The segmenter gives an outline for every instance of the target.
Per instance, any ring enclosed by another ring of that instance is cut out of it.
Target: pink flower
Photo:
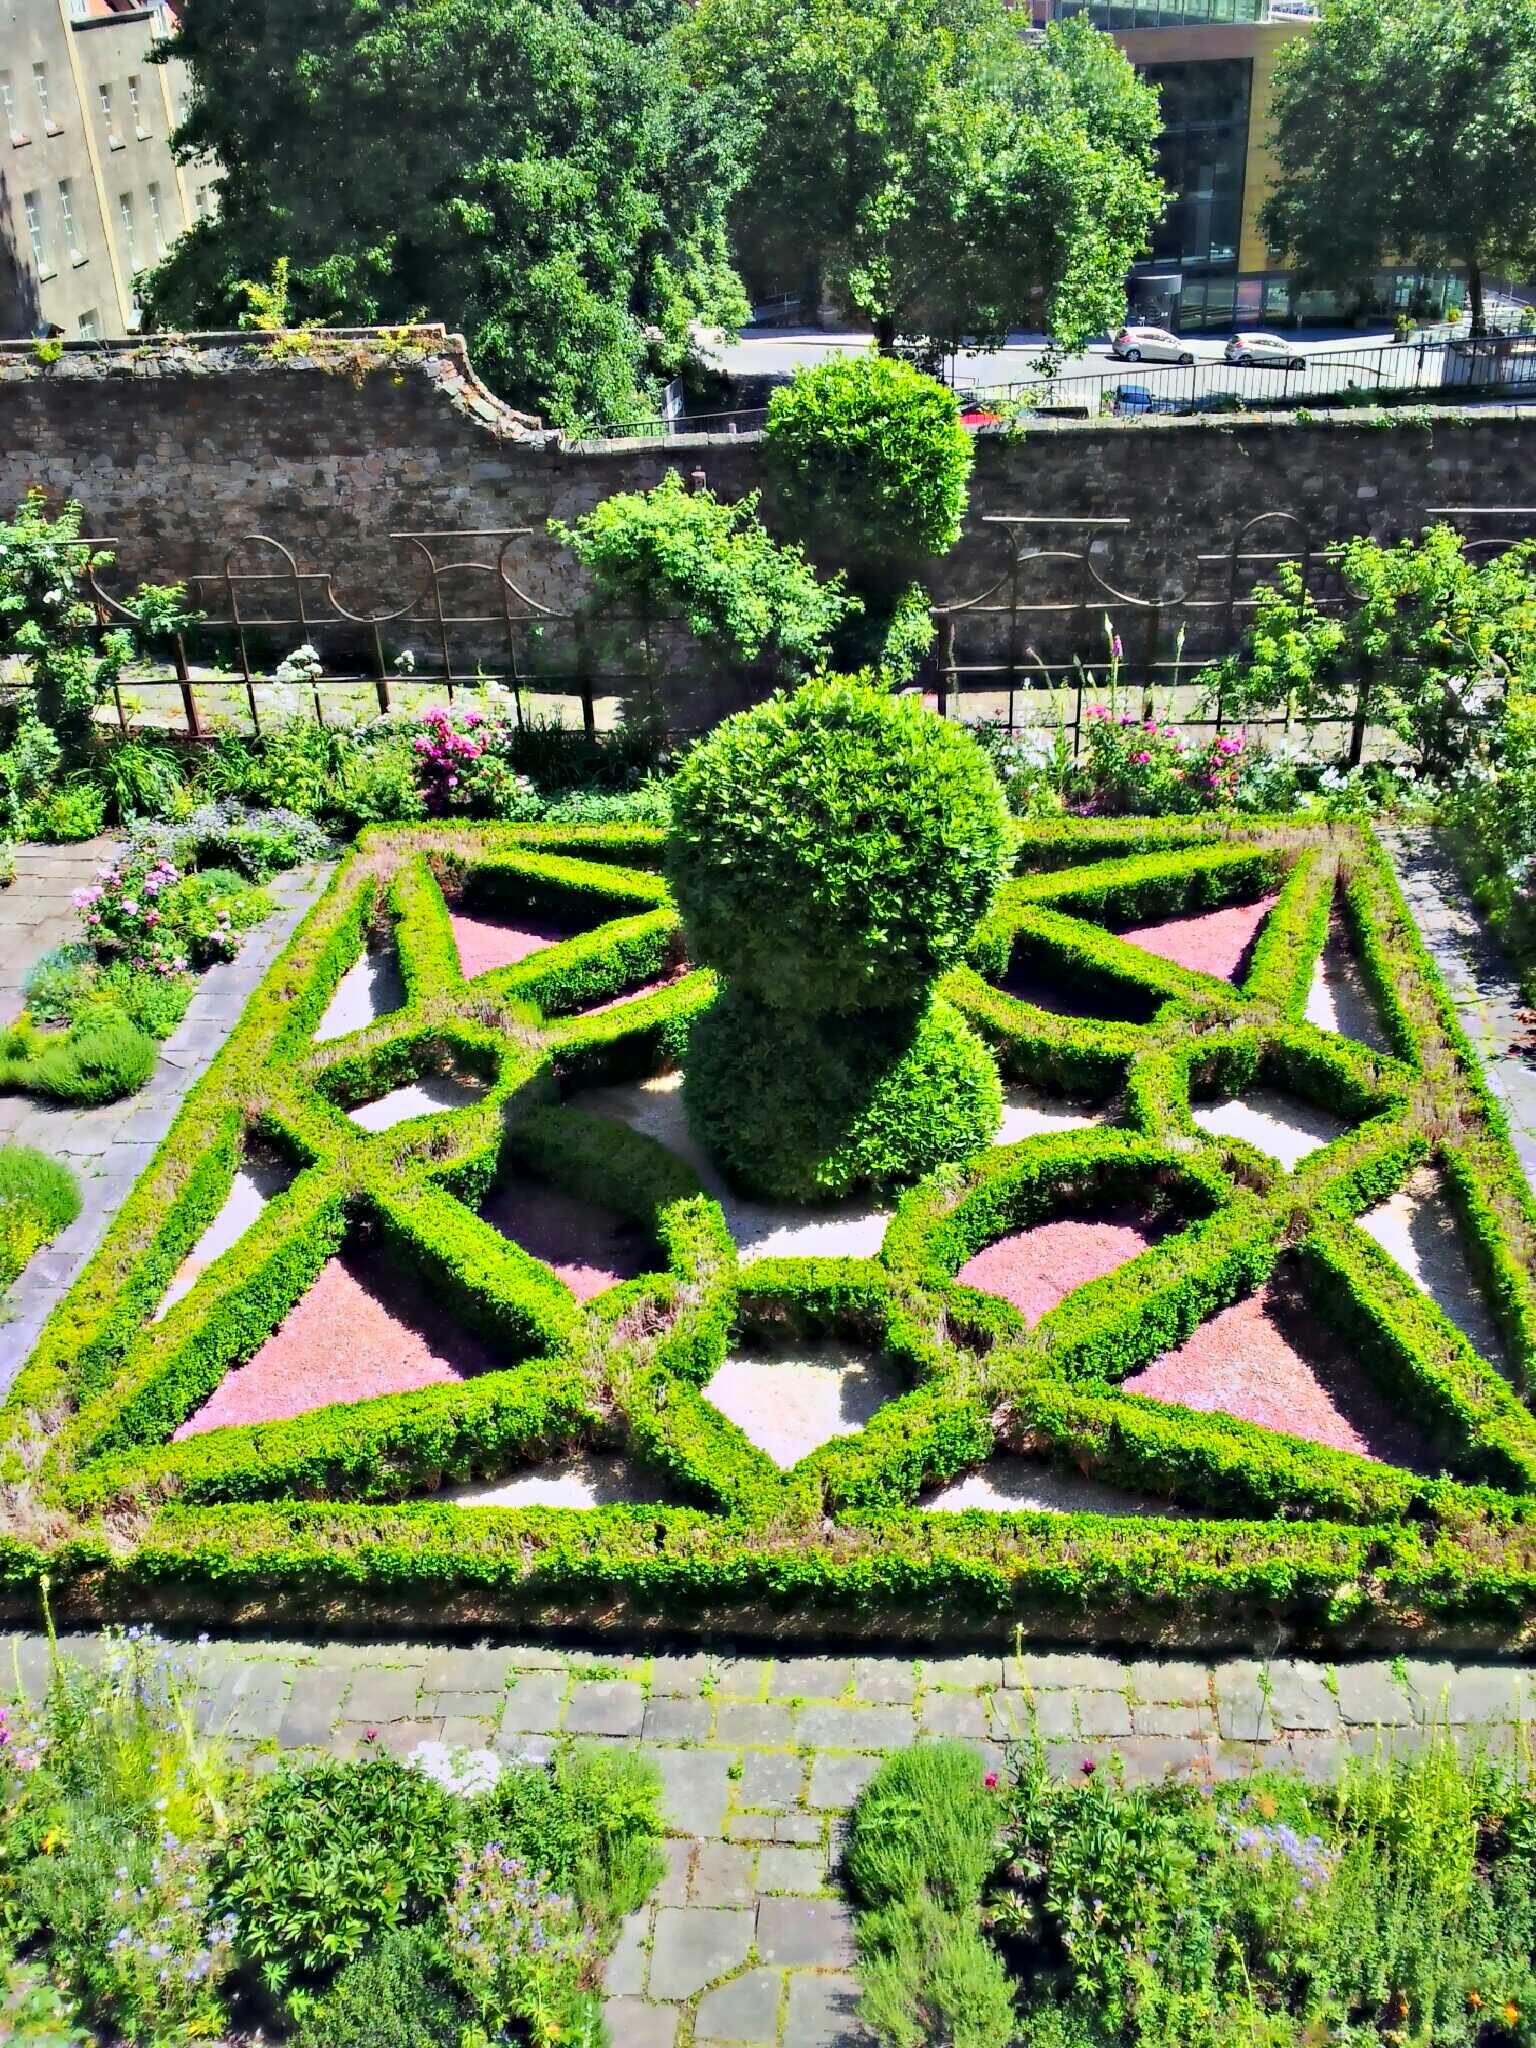
[[[990,1771],[985,1774],[983,1781],[984,1788],[988,1790],[996,1790],[999,1784],[999,1774],[995,1771]]]
[[[363,1731],[363,1741],[370,1744],[376,1742],[378,1738],[378,1731],[376,1727],[370,1726]]]
[[[1148,752],[1144,750],[1139,752],[1133,757],[1136,764],[1143,765],[1150,763],[1152,759],[1152,755]]]
[[[1123,644],[1118,633],[1112,637],[1111,646],[1112,659],[1118,662],[1123,659]]]
[[[1092,1758],[1084,1759],[1080,1767],[1083,1776],[1090,1777],[1096,1772],[1097,1764]]]

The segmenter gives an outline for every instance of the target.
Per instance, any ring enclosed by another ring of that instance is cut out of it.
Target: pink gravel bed
[[[1014,1305],[1032,1326],[1076,1287],[1108,1274],[1155,1243],[1167,1230],[1148,1217],[1119,1211],[1105,1218],[1068,1217],[1052,1220],[1002,1238],[971,1257],[956,1275],[961,1284],[999,1296]]]
[[[1332,1335],[1279,1299],[1272,1286],[1227,1308],[1202,1325],[1178,1348],[1123,1382],[1125,1391],[1203,1412],[1217,1412],[1374,1460],[1420,1466],[1427,1460],[1417,1433],[1362,1379],[1359,1368]]]
[[[1251,905],[1233,905],[1187,917],[1170,919],[1122,932],[1118,936],[1186,969],[1225,979],[1235,979],[1246,962],[1247,955],[1277,898],[1272,894]]]
[[[462,971],[467,979],[521,962],[536,952],[576,935],[568,925],[549,919],[527,917],[519,921],[475,916],[452,910],[450,920],[459,953]]]
[[[449,1383],[495,1367],[495,1361],[484,1346],[431,1303],[418,1283],[364,1254],[345,1253],[328,1261],[313,1285],[249,1361],[228,1373],[203,1406],[174,1432],[177,1441],[227,1425],[280,1421],[327,1406]]]
[[[579,1300],[585,1301],[614,1284],[659,1269],[661,1258],[648,1232],[613,1210],[581,1200],[554,1188],[520,1180],[508,1180],[493,1190],[479,1212],[488,1223],[531,1255],[546,1262]]]
[[[691,963],[680,962],[661,977],[600,1002],[587,1006],[581,1013],[585,1015],[602,1014],[623,1005],[658,993],[674,984],[692,971]]]

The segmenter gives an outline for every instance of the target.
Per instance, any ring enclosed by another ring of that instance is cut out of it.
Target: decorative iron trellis
[[[324,693],[370,688],[383,715],[401,686],[442,688],[450,702],[491,685],[511,692],[518,723],[540,695],[578,698],[585,731],[596,734],[600,696],[641,697],[651,718],[679,733],[702,728],[773,685],[768,670],[747,678],[744,693],[702,667],[672,616],[598,615],[588,603],[565,609],[541,601],[528,587],[528,564],[513,558],[535,529],[524,527],[391,533],[414,553],[420,574],[409,594],[377,611],[355,610],[338,595],[334,570],[304,568],[283,541],[255,532],[225,550],[219,568],[186,579],[198,625],[169,639],[167,673],[134,675],[133,688],[177,688],[188,735],[206,737],[197,688],[231,681],[243,689],[252,732],[262,730],[262,697],[275,683],[262,652],[281,637],[339,641],[343,657],[307,686],[315,718],[325,723]],[[1112,638],[1124,649],[1120,682],[1150,716],[1156,687],[1177,688],[1240,643],[1262,580],[1284,561],[1297,563],[1303,587],[1324,612],[1351,602],[1323,548],[1295,512],[1265,511],[1243,522],[1223,549],[1198,553],[1185,580],[1157,571],[1153,594],[1137,595],[1099,556],[1137,536],[1129,518],[1004,513],[984,517],[981,529],[1003,542],[1003,565],[979,591],[934,602],[935,648],[921,682],[943,716],[965,716],[967,699],[1006,694],[1006,727],[1013,732],[1040,721],[1019,718],[1020,698],[1069,690],[1073,716],[1059,720],[1079,749],[1086,707]],[[1536,522],[1536,507],[1429,507],[1431,517],[1461,524]],[[131,620],[131,610],[89,571],[85,582],[102,627]],[[1371,707],[1367,681],[1349,717],[1351,762],[1361,760]],[[387,652],[392,631],[425,641],[431,656],[406,668]],[[707,716],[669,720],[667,692],[703,693]],[[1224,728],[1220,701],[1176,714],[1180,726]],[[227,648],[228,672],[201,673],[192,646]],[[1522,536],[1474,534],[1467,551],[1496,554]],[[1288,728],[1341,722],[1297,719],[1289,709],[1253,724]],[[132,722],[119,688],[115,709],[124,733]],[[91,552],[119,544],[95,537],[74,544]],[[639,658],[605,665],[615,648]],[[263,567],[239,565],[264,550]]]

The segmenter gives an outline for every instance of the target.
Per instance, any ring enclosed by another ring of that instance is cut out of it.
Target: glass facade
[[[1288,20],[1316,18],[1317,9],[1312,0],[1053,0],[1051,12],[1056,19],[1087,13],[1097,27],[1113,32],[1212,24],[1265,24]]]

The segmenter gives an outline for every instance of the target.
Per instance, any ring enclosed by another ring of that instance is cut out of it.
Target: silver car
[[[1196,358],[1180,338],[1165,329],[1148,326],[1130,326],[1118,331],[1111,344],[1110,353],[1115,359],[1128,362],[1159,361],[1191,365]]]
[[[1240,332],[1232,336],[1224,351],[1226,362],[1234,365],[1279,367],[1289,371],[1299,371],[1305,368],[1304,359],[1295,352],[1294,346],[1278,335],[1262,332]]]

